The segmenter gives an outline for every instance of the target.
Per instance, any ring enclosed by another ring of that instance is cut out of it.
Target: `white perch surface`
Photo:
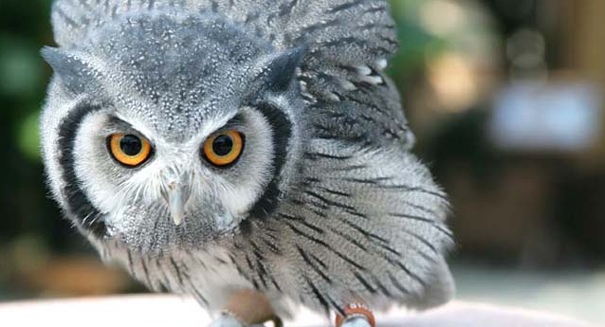
[[[0,304],[0,326],[30,326],[93,327],[124,326],[165,327],[169,326],[182,327],[207,327],[212,319],[191,299],[165,295],[139,295],[131,296],[61,300],[48,300]],[[461,302],[454,302],[441,308],[421,313],[413,313],[397,310],[377,316],[377,327],[534,327],[595,327],[594,325],[555,315],[486,305]],[[285,322],[285,327],[331,327],[330,321],[306,311],[301,311],[294,320]]]

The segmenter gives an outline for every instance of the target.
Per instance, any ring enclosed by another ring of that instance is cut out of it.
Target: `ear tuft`
[[[278,92],[282,92],[287,90],[295,77],[296,71],[300,66],[304,58],[309,50],[308,46],[304,45],[281,53],[270,61],[262,75],[265,83],[265,87],[269,90]]]
[[[80,94],[98,90],[98,81],[99,73],[88,64],[76,55],[56,48],[44,47],[41,52],[43,57],[47,63],[51,66],[55,73],[60,79],[63,86],[69,91],[75,94]]]

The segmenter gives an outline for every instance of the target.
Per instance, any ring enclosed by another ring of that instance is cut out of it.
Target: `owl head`
[[[185,242],[197,244],[237,230],[248,216],[262,217],[275,209],[279,195],[293,178],[294,164],[300,145],[301,122],[296,118],[303,104],[297,83],[293,83],[297,69],[307,52],[304,46],[281,51],[233,26],[211,16],[151,16],[146,15],[106,25],[73,48],[44,48],[43,56],[56,73],[51,84],[41,126],[47,172],[54,195],[75,224],[92,238],[99,239],[110,236],[138,248],[158,248]]]

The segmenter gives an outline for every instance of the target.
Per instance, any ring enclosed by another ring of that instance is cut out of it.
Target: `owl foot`
[[[345,316],[337,315],[336,320],[336,327],[375,327],[375,319],[372,311],[368,309],[365,305],[361,304],[349,304],[345,309]]]

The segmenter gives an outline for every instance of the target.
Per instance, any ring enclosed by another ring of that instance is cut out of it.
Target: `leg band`
[[[351,317],[362,317],[367,320],[371,327],[375,327],[375,318],[371,310],[366,306],[362,304],[357,303],[353,304],[350,304],[345,307],[345,317],[339,314],[336,315],[336,322],[335,320],[336,327],[340,327],[345,320]]]

